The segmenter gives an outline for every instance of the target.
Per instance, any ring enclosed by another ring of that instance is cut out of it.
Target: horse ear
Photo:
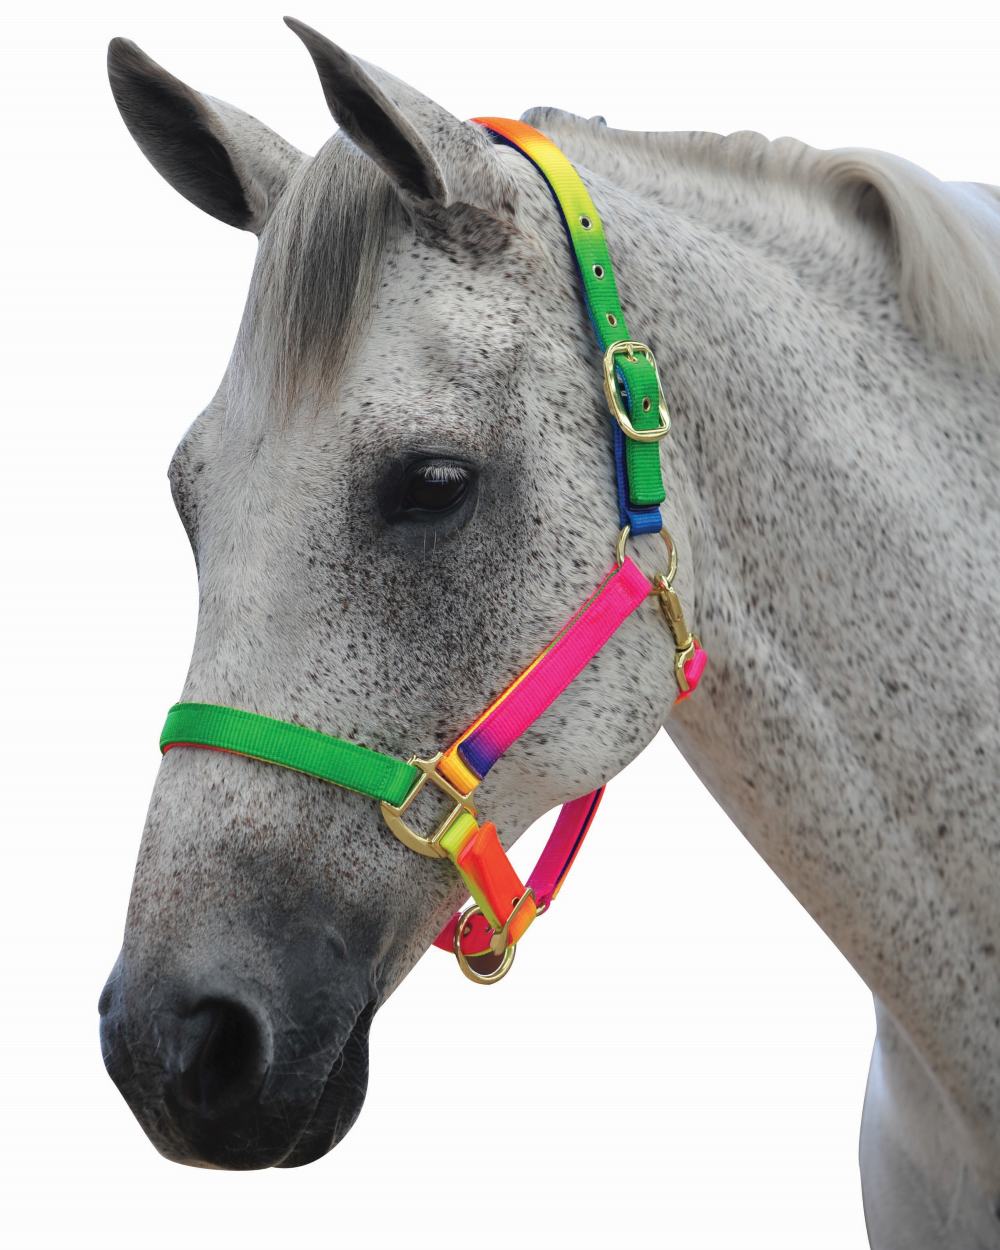
[[[390,177],[404,196],[419,203],[435,203],[445,207],[455,203],[467,203],[500,217],[512,215],[517,186],[482,127],[462,121],[415,89],[380,68],[352,56],[305,24],[286,16],[285,23],[302,40],[315,63],[330,111],[344,132]]]
[[[291,173],[304,155],[253,117],[224,102],[199,93],[163,69],[130,40],[114,38],[108,48],[108,72],[113,95],[126,125],[147,159],[168,182],[195,205],[223,222],[260,234]]]

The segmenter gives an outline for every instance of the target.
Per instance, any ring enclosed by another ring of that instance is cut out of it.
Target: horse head
[[[258,252],[238,338],[218,391],[182,439],[169,469],[171,490],[196,558],[200,596],[197,634],[182,698],[237,707],[323,730],[402,758],[451,740],[551,637],[610,562],[616,531],[607,416],[594,383],[594,350],[549,192],[525,160],[387,73],[352,57],[309,28],[290,22],[310,52],[339,131],[310,159],[241,110],[188,88],[124,39],[112,42],[108,59],[114,96],[129,129],[154,167],[198,208],[258,236]],[[157,1148],[176,1161],[236,1168],[304,1164],[325,1152],[346,1133],[364,1101],[371,1016],[430,944],[464,892],[448,865],[412,854],[386,831],[377,803],[314,778],[215,751],[168,751],[159,770],[140,849],[121,953],[102,997],[102,1040],[108,1069]],[[652,605],[631,618],[483,786],[506,847],[543,811],[602,784],[642,749],[663,722],[674,696],[669,637]],[[663,557],[658,538],[637,539],[638,559]]]

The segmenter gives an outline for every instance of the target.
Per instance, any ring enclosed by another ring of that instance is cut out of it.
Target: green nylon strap
[[[564,153],[545,135],[525,123],[497,117],[479,117],[473,119],[498,133],[527,155],[543,174],[560,208],[579,269],[588,310],[603,351],[613,343],[631,338],[621,305],[602,221],[584,182]],[[631,361],[619,354],[616,368],[629,389],[621,394],[631,422],[637,430],[652,430],[660,424],[659,407],[661,397],[654,367],[641,355]],[[659,443],[625,439],[625,464],[629,499],[634,506],[653,506],[665,501],[661,471]],[[649,399],[649,412],[643,412],[643,400]]]
[[[573,238],[587,299],[602,347],[605,351],[612,343],[631,338],[621,306],[603,230],[577,231],[584,239]],[[629,417],[637,430],[649,430],[659,425],[660,392],[654,367],[641,355],[631,361],[619,354],[616,365],[627,383],[630,400],[623,394]],[[632,503],[638,506],[654,505],[664,502],[665,492],[662,477],[659,444],[626,439],[625,449],[629,496]],[[649,398],[649,412],[643,412],[643,400]],[[596,277],[595,266],[605,274],[601,280]]]
[[[421,773],[412,765],[362,746],[301,726],[238,709],[203,703],[178,703],[170,708],[160,739],[160,749],[164,752],[172,746],[188,744],[231,752],[307,774],[377,800],[400,805]]]

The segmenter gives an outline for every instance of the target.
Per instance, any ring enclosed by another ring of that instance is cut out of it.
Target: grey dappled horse
[[[673,714],[672,645],[657,612],[638,612],[487,780],[488,807],[509,844],[540,813],[611,778],[663,724],[741,830],[857,968],[875,995],[878,1031],[862,1125],[861,1162],[871,1242],[877,1249],[1000,1246],[1000,831],[997,827],[1000,663],[1000,448],[1000,215],[995,187],[943,183],[897,157],[866,151],[817,151],[791,139],[620,131],[547,107],[526,113],[577,165],[603,216],[628,315],[656,350],[676,423],[664,457],[670,525],[681,556],[678,587],[712,659],[700,692]],[[543,179],[520,154],[298,24],[340,131],[312,159],[236,108],[191,90],[122,39],[110,46],[111,86],[130,131],[159,173],[205,212],[260,235],[258,258],[234,352],[218,392],[181,441],[169,477],[198,565],[201,614],[183,699],[223,703],[314,726],[402,757],[450,740],[531,657],[606,567],[615,531],[609,439],[593,344],[561,223]],[[141,846],[121,955],[102,999],[104,1052],[111,1073],[156,1146],[172,1159],[236,1168],[302,1164],[320,1156],[345,1134],[364,1100],[369,1021],[462,898],[456,874],[407,850],[383,828],[376,803],[310,778],[214,752],[172,751],[162,761]],[[634,545],[644,569],[662,563],[655,536]]]

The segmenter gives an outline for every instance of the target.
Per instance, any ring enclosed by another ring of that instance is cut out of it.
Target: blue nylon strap
[[[662,514],[659,507],[654,505],[643,507],[632,504],[629,497],[626,463],[626,437],[616,422],[612,422],[612,430],[615,476],[616,483],[620,526],[630,525],[632,534],[654,533],[659,532],[663,526]]]

